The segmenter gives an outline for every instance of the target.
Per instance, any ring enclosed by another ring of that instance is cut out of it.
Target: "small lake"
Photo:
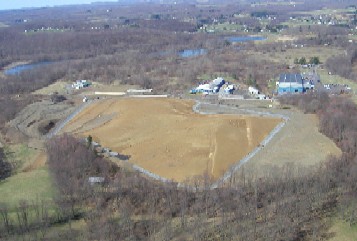
[[[186,49],[181,51],[180,52],[179,50],[178,55],[181,57],[185,58],[198,56],[202,55],[207,54],[207,50],[205,49]]]
[[[233,37],[228,37],[226,38],[229,42],[234,43],[239,43],[253,41],[260,41],[265,40],[268,38],[261,36],[242,36],[238,37],[232,36]]]
[[[44,61],[46,62],[41,62],[28,64],[24,64],[18,65],[4,71],[4,74],[7,75],[18,75],[22,73],[23,71],[30,70],[36,68],[53,63],[54,62]]]

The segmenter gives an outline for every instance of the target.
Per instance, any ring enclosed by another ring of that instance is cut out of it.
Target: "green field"
[[[223,24],[218,24],[208,25],[206,29],[206,31],[224,32],[236,32],[243,31],[244,29],[242,25],[237,24],[221,23]]]
[[[347,222],[339,220],[338,220],[336,221],[335,221],[330,230],[332,237],[329,241],[356,241],[357,239],[357,225],[351,226]]]
[[[299,47],[291,49],[289,49],[284,52],[279,52],[278,54],[274,54],[273,60],[280,62],[284,62],[287,64],[293,64],[295,58],[298,58],[305,57],[308,62],[311,57],[319,57],[320,61],[324,64],[328,58],[339,55],[339,54],[343,53],[343,50],[335,47],[328,47],[330,46],[325,47],[321,46],[323,47]]]
[[[28,147],[22,143],[17,145],[9,145],[5,147],[5,153],[7,158],[15,167],[15,169],[12,176],[0,182],[0,203],[4,203],[11,207],[14,207],[18,205],[20,201],[25,200],[31,202],[37,200],[51,200],[54,194],[54,190],[47,166],[44,165],[45,157],[43,153],[44,161],[40,164],[35,162],[41,161],[41,157],[39,151]]]
[[[6,146],[5,148],[5,152],[8,161],[15,165],[15,170],[18,171],[16,172],[21,171],[29,165],[31,165],[35,160],[39,152],[32,148],[30,148],[23,144],[17,144],[19,145],[14,145]]]
[[[295,14],[306,15],[318,16],[319,15],[328,15],[348,13],[352,13],[355,11],[352,9],[333,9],[326,8],[319,10],[309,11],[305,12],[301,11],[294,12]]]
[[[299,58],[305,57],[308,62],[311,57],[318,57],[321,62],[325,63],[328,58],[339,55],[339,54],[343,53],[343,50],[333,47],[298,47],[296,48],[289,49],[282,51],[270,51],[262,52],[248,51],[248,54],[253,55],[259,55],[259,58],[268,61],[272,61],[278,64],[293,65],[295,58],[301,59]],[[299,69],[295,70],[299,72]]]
[[[55,192],[47,167],[43,167],[29,172],[22,172],[12,176],[5,180],[0,182],[0,192],[1,194],[0,199],[0,203],[5,203],[10,207],[14,207],[18,205],[20,200],[26,200],[29,202],[37,200],[51,200]]]

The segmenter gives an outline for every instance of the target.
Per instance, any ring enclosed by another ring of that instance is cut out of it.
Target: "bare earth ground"
[[[290,119],[285,126],[275,137],[266,148],[262,149],[256,156],[252,158],[248,165],[257,171],[264,171],[265,167],[271,165],[276,165],[281,166],[287,163],[293,163],[305,166],[314,165],[324,161],[330,155],[340,155],[341,151],[332,141],[322,134],[318,132],[318,121],[316,116],[311,114],[307,115],[297,111],[295,111],[290,114]]]
[[[109,99],[92,104],[65,127],[65,132],[71,132],[83,136],[90,135],[103,146],[108,147],[121,154],[130,156],[129,161],[165,178],[183,181],[189,177],[202,174],[207,171],[215,180],[219,177],[233,164],[241,159],[258,145],[265,137],[281,120],[276,118],[270,118],[228,115],[200,115],[192,112],[193,101],[170,99],[148,99],[144,100],[134,99]]]
[[[281,114],[290,118],[280,132],[278,132],[272,140],[246,164],[246,168],[257,175],[267,170],[267,167],[273,165],[282,166],[288,163],[293,163],[305,166],[311,166],[323,162],[330,155],[341,155],[341,150],[336,146],[334,142],[318,131],[318,119],[316,115],[309,114],[305,114],[298,110],[294,109],[279,109],[279,105],[277,104],[277,108],[267,109],[261,108],[270,104],[265,101],[236,101],[234,105],[239,105],[239,109],[247,109],[259,112],[267,112],[275,114]]]

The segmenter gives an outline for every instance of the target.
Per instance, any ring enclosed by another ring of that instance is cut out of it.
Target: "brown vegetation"
[[[326,65],[331,73],[339,75],[348,79],[356,80],[357,76],[357,74],[352,70],[356,62],[357,64],[357,49],[356,47],[352,47],[347,50],[345,54],[342,54],[338,56],[332,57],[331,58],[327,60]]]

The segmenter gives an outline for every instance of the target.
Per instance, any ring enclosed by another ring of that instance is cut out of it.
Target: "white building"
[[[228,85],[227,84],[224,88],[224,92],[227,94],[232,94],[235,89],[234,85],[232,84]]]
[[[258,95],[260,93],[258,89],[254,87],[250,86],[249,86],[248,90],[250,94],[254,95]]]
[[[81,89],[89,86],[90,84],[91,83],[86,80],[78,80],[72,84],[72,88],[77,89]]]
[[[192,94],[199,93],[204,93],[208,94],[211,93],[215,93],[219,92],[219,89],[224,85],[225,81],[222,77],[219,77],[213,80],[209,83],[201,84],[197,87],[193,89],[190,91]]]

